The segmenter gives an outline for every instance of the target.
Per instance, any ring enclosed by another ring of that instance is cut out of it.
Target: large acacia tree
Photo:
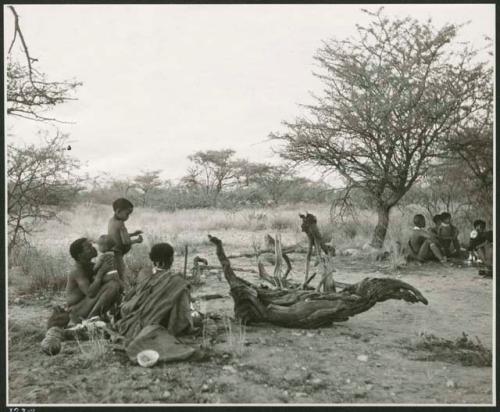
[[[445,138],[476,113],[484,109],[484,101],[479,95],[484,92],[484,84],[491,81],[492,73],[488,64],[479,60],[476,51],[470,45],[457,42],[456,37],[459,26],[447,24],[437,30],[430,21],[422,22],[410,18],[388,19],[381,9],[376,13],[365,12],[371,16],[371,22],[365,27],[357,26],[357,36],[346,39],[326,41],[314,57],[321,70],[314,74],[322,80],[324,87],[323,93],[315,97],[315,104],[307,106],[308,114],[291,122],[285,122],[286,132],[271,135],[285,144],[279,149],[282,157],[296,162],[313,164],[338,173],[349,187],[359,187],[370,197],[377,210],[378,220],[372,239],[372,247],[382,247],[386,235],[390,212],[418,178],[424,175],[438,154]]]
[[[149,194],[156,189],[162,186],[162,182],[159,176],[162,170],[151,170],[147,171],[141,171],[141,174],[136,176],[134,179],[134,187],[138,189],[141,193],[142,201],[142,206],[146,206],[147,199]]]

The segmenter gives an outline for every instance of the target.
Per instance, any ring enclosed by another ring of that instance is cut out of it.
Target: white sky
[[[57,128],[71,135],[73,154],[88,166],[84,169],[94,175],[103,170],[115,176],[135,175],[142,169],[163,169],[162,178],[178,179],[183,176],[189,163],[187,156],[198,150],[232,148],[237,151],[237,156],[255,161],[277,162],[267,138],[270,132],[280,130],[280,121],[293,119],[299,112],[298,104],[310,102],[309,91],[319,91],[319,82],[312,75],[314,54],[324,39],[345,37],[354,33],[356,23],[364,24],[368,18],[359,10],[363,7],[376,11],[377,5],[50,5],[16,5],[22,29],[32,55],[40,60],[36,66],[53,80],[74,78],[84,83],[77,93],[78,100],[59,106],[50,115],[76,124],[58,124]],[[389,16],[410,16],[421,19],[432,18],[436,27],[448,22],[472,22],[462,30],[461,38],[480,45],[483,34],[494,38],[495,9],[493,4],[443,4],[439,5],[384,5]],[[36,141],[35,132],[41,128],[52,130],[52,126],[9,117],[7,129],[10,134],[8,141]],[[11,11],[5,8],[5,50],[11,41],[13,28]]]

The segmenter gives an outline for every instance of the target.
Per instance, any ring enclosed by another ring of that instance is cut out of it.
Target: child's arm
[[[141,230],[135,230],[137,231],[128,234],[130,238],[131,237],[136,236],[143,234],[143,231]]]
[[[94,273],[98,272],[97,271],[102,265],[104,261],[104,255],[102,254],[97,257],[95,262],[94,265],[93,270],[94,268]]]
[[[131,240],[131,244],[138,244],[143,242],[143,237],[141,235],[137,235],[137,238],[133,240]]]

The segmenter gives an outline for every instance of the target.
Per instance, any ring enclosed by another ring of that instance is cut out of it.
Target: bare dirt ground
[[[390,270],[387,264],[351,257],[337,257],[337,281],[354,283],[366,277],[397,276],[419,289],[429,301],[428,306],[397,301],[383,302],[343,323],[316,330],[287,329],[268,325],[247,325],[244,337],[240,338],[238,325],[233,322],[233,337],[222,331],[213,345],[210,358],[204,362],[160,364],[148,369],[131,364],[123,352],[111,351],[102,359],[90,359],[84,356],[76,342],[65,342],[61,354],[51,357],[41,353],[39,344],[44,335],[45,322],[49,315],[51,302],[63,300],[62,296],[34,298],[16,296],[14,290],[9,290],[9,402],[18,404],[51,403],[349,403],[369,404],[386,403],[411,404],[492,404],[492,367],[463,366],[459,363],[425,360],[425,354],[418,356],[411,346],[424,333],[454,340],[466,333],[473,339],[477,336],[487,349],[492,349],[492,280],[479,277],[476,268],[460,267],[445,267],[435,264],[409,266],[397,271]],[[225,298],[207,301],[203,309],[209,312],[232,316],[233,304],[226,281],[208,275],[205,284],[194,289],[193,296],[211,293],[222,293]],[[292,255],[296,280],[302,280],[301,270],[304,266],[304,255]],[[232,259],[233,266],[256,268],[253,259]],[[255,275],[237,273],[249,281],[260,283]],[[206,252],[212,262],[216,264],[212,251],[207,248]],[[235,252],[227,246],[227,253]]]

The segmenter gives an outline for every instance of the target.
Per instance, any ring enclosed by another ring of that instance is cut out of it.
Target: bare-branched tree
[[[8,50],[6,71],[7,85],[6,98],[7,114],[38,121],[59,121],[44,114],[58,104],[75,99],[72,92],[83,83],[73,80],[57,81],[49,81],[46,75],[36,69],[35,64],[38,60],[31,55],[20,25],[20,17],[13,6],[7,6],[14,18],[14,34]],[[16,59],[14,51],[18,42],[20,46],[22,59]]]
[[[45,136],[44,144],[40,146],[30,145],[19,147],[11,145],[7,145],[7,205],[9,236],[8,250],[10,255],[11,249],[22,241],[26,241],[40,223],[50,219],[56,217],[56,206],[60,206],[71,201],[82,188],[82,179],[76,173],[80,166],[78,161],[68,155],[67,136],[58,133],[55,137],[49,138]]]
[[[487,220],[492,221],[493,213],[494,149],[493,140],[494,136],[493,127],[493,81],[492,76],[486,79],[482,89],[475,97],[475,103],[483,109],[477,111],[468,121],[457,125],[455,132],[450,134],[447,138],[443,155],[446,161],[454,161],[464,169],[464,174],[473,176],[473,184],[470,192],[471,200],[482,209],[481,212],[485,214]]]
[[[371,243],[375,247],[382,247],[387,232],[390,212],[420,176],[424,175],[441,150],[440,143],[476,114],[485,109],[484,100],[479,96],[485,91],[483,86],[493,75],[487,62],[478,61],[477,50],[468,45],[454,41],[460,27],[449,23],[437,30],[430,21],[422,22],[409,18],[390,20],[381,9],[375,13],[364,11],[373,17],[367,27],[357,26],[358,37],[325,42],[314,58],[322,70],[314,74],[324,82],[324,94],[315,97],[316,103],[307,107],[309,114],[286,124],[286,132],[271,135],[284,143],[280,150],[282,157],[300,163],[309,163],[337,173],[345,180],[346,185],[361,188],[372,198],[378,213],[378,220]]]

